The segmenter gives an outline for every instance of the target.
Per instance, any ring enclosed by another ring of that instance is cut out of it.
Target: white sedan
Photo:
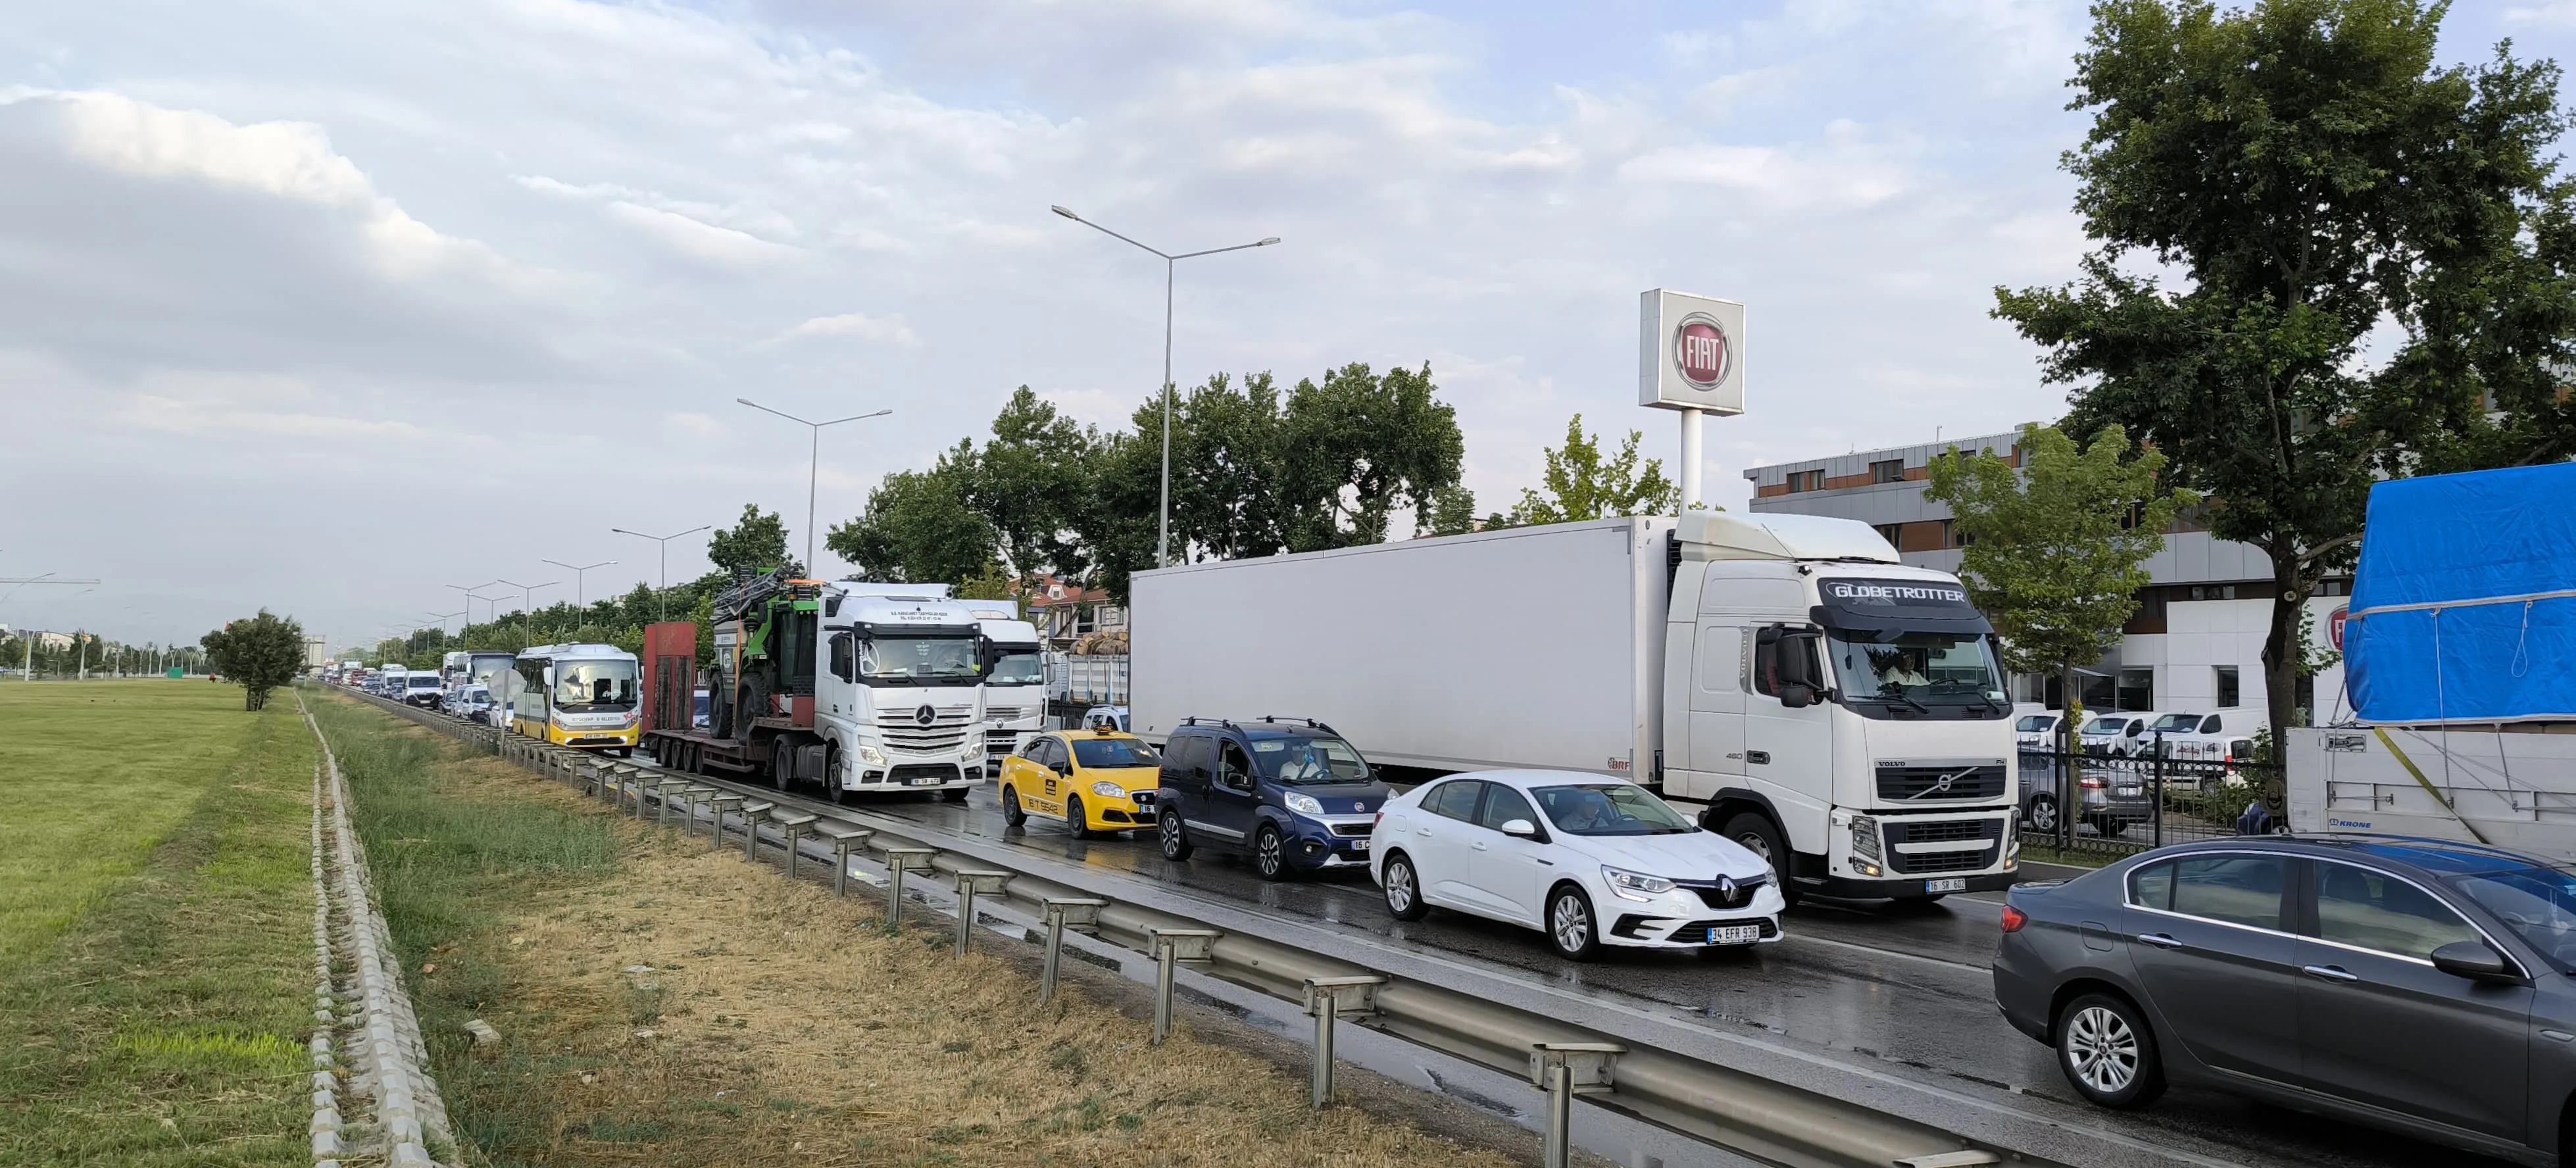
[[[1749,945],[1780,940],[1784,902],[1765,861],[1732,840],[1698,827],[1648,791],[1630,782],[1577,772],[1516,770],[1465,773],[1434,780],[1386,802],[1372,833],[1371,869],[1392,914],[1400,920],[1417,920],[1435,906],[1539,929],[1570,960],[1590,960],[1604,945],[1672,949]]]

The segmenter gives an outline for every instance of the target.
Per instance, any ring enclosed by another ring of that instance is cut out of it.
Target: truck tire
[[[853,795],[846,788],[843,775],[844,757],[836,741],[827,744],[825,774],[822,781],[829,799],[834,805],[848,805]]]
[[[778,737],[771,740],[769,754],[769,765],[764,777],[768,785],[780,791],[789,790],[793,782],[788,778],[789,770],[788,761],[790,750],[786,737]]]
[[[1790,861],[1790,854],[1781,832],[1768,816],[1755,812],[1742,812],[1728,820],[1722,832],[1724,836],[1753,852],[1771,866],[1774,883],[1779,887],[1785,903],[1794,906],[1799,897],[1789,877],[1782,869]]]

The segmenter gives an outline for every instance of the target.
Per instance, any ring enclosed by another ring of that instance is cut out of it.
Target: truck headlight
[[[1883,857],[1879,824],[1872,816],[1856,815],[1850,821],[1853,853],[1874,862],[1882,861]]]
[[[1601,868],[1602,876],[1614,894],[1630,900],[1645,901],[1648,894],[1658,894],[1672,891],[1676,886],[1671,879],[1605,866]]]
[[[1309,795],[1291,792],[1283,796],[1283,803],[1291,812],[1312,816],[1321,816],[1325,811],[1319,800]]]
[[[881,767],[887,765],[887,757],[873,745],[861,744],[856,748],[856,752],[863,763],[867,765]]]
[[[1127,798],[1127,790],[1112,781],[1103,780],[1093,783],[1091,789],[1095,795],[1107,798]]]

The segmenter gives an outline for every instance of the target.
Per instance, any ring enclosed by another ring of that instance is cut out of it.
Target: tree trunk
[[[2267,713],[2277,756],[2280,742],[2294,715],[2299,645],[2299,623],[2304,617],[2304,603],[2309,589],[2301,581],[2295,548],[2269,548],[2275,570],[2269,626],[2262,656]]]

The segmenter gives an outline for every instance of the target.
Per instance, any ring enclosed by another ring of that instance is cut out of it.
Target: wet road
[[[2142,1113],[2115,1113],[2081,1104],[2055,1068],[2049,1049],[2011,1029],[1994,1011],[1988,968],[1998,930],[2000,898],[1980,894],[1915,906],[1809,900],[1789,915],[1786,940],[1751,951],[1708,955],[1613,951],[1589,966],[1565,962],[1534,932],[1439,910],[1418,923],[1394,921],[1364,869],[1339,870],[1283,883],[1264,883],[1246,862],[1202,852],[1179,865],[1163,860],[1149,835],[1076,842],[1054,821],[1032,819],[1024,829],[1008,828],[988,791],[977,790],[967,803],[868,799],[864,810],[1154,880],[1218,902],[1259,906],[1280,917],[1325,922],[1405,941],[1531,980],[1577,987],[1671,1017],[1872,1061],[1899,1074],[1974,1094],[1999,1093],[2052,1100],[2074,1108],[2070,1120],[2250,1163],[2340,1166],[2500,1165],[2504,1163],[2202,1090],[2177,1089]]]

